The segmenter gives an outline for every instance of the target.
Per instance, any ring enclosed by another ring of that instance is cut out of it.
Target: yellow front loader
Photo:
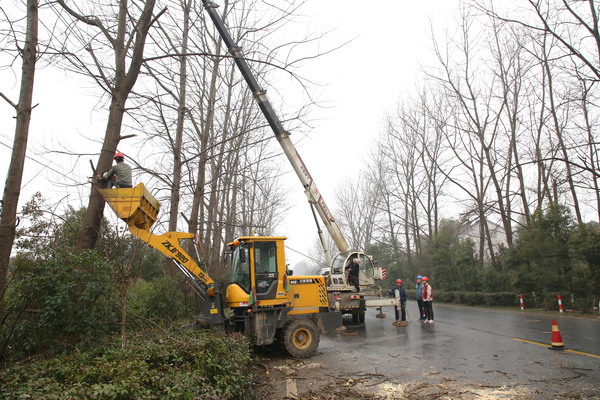
[[[278,339],[292,356],[302,358],[312,355],[318,346],[320,333],[334,330],[341,326],[341,313],[330,310],[324,276],[292,276],[286,267],[284,245],[285,237],[240,237],[228,244],[231,251],[228,264],[230,276],[229,282],[218,282],[213,280],[180,245],[180,239],[193,239],[194,233],[170,232],[158,235],[150,231],[158,215],[159,203],[141,183],[133,188],[109,189],[100,189],[103,197],[117,216],[127,223],[130,232],[167,256],[189,279],[190,284],[202,299],[198,321],[202,326],[243,332],[251,334],[256,345],[269,345]]]

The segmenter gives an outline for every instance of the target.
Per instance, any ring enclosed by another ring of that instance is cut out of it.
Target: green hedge
[[[559,293],[555,292],[549,292],[545,293],[523,293],[525,309],[530,309],[534,308],[539,309],[555,311],[559,311],[558,301],[557,297]],[[598,307],[598,302],[600,298],[589,296],[574,296],[572,300],[570,293],[566,295],[561,292],[562,302],[564,310],[570,310],[580,312],[589,313],[594,311],[594,307]]]
[[[458,291],[448,291],[436,290],[434,293],[434,301],[459,304],[472,305],[495,306],[518,306],[519,297],[512,292],[500,292],[496,293],[480,292]],[[407,290],[407,297],[414,299],[415,297],[415,290]]]
[[[472,305],[499,306],[511,306],[518,305],[518,296],[511,292],[501,292],[497,293],[477,292],[453,291],[437,291],[434,295],[436,300],[442,302]]]
[[[480,306],[509,306],[520,307],[519,300],[520,295],[513,292],[499,292],[495,293],[481,292],[455,291],[450,291],[436,290],[434,293],[434,300],[439,302],[460,304]],[[540,309],[552,311],[558,311],[557,293],[523,293],[525,309]],[[594,311],[594,307],[598,306],[599,298],[594,298],[590,296],[575,297],[573,304],[570,295],[563,295],[562,299],[563,309],[588,313]],[[415,299],[415,290],[406,290],[409,299]]]
[[[218,332],[201,330],[181,333],[169,338],[157,332],[133,338],[124,349],[113,347],[98,351],[79,353],[11,367],[0,372],[0,398],[25,399],[119,399],[244,399],[250,396],[252,377],[250,346],[243,335],[226,335]]]

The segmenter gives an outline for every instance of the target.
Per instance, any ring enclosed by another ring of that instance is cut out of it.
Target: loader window
[[[255,269],[257,274],[272,273],[277,273],[276,254],[276,246],[275,242],[254,242],[254,251]]]
[[[276,242],[254,242],[254,262],[255,280],[257,296],[258,299],[263,299],[274,298],[276,294],[278,274],[277,273],[277,251]]]
[[[232,255],[231,270],[231,283],[235,283],[237,284],[249,294],[251,290],[250,273],[248,252],[248,248],[242,245],[234,250]]]

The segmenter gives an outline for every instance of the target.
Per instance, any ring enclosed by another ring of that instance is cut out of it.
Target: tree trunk
[[[88,205],[80,229],[76,246],[79,249],[90,249],[94,248],[98,238],[105,205],[104,200],[98,189],[106,187],[104,182],[95,180],[92,184]],[[124,100],[122,100],[117,96],[113,96],[109,110],[109,117],[102,148],[98,162],[96,166],[96,173],[101,173],[107,171],[111,168],[113,158],[120,139],[120,134],[125,108]]]
[[[557,110],[554,97],[553,78],[550,69],[549,61],[546,54],[544,54],[544,67],[546,70],[548,86],[548,91],[550,103],[550,111],[554,125],[556,137],[557,137],[560,150],[562,153],[566,171],[566,177],[572,197],[574,209],[578,224],[581,224],[583,221],[576,190],[568,154],[563,138],[562,128],[560,125],[557,114]]]
[[[38,38],[38,0],[27,0],[27,15],[25,45],[22,52],[23,56],[21,88],[20,89],[19,101],[15,108],[17,113],[14,141],[10,164],[7,174],[2,202],[2,208],[0,220],[0,305],[3,298],[7,278],[11,252],[14,241],[17,222],[16,214],[20,195],[23,171],[24,167],[32,108],[32,98],[33,94]],[[0,316],[2,310],[0,306]]]
[[[597,156],[598,152],[596,141],[594,138],[594,129],[593,124],[590,118],[589,101],[588,96],[592,85],[588,88],[585,81],[581,82],[584,86],[582,101],[582,107],[584,116],[586,132],[587,132],[587,142],[589,161],[591,168],[596,171],[600,170],[600,165],[598,165],[598,160]],[[600,184],[597,174],[592,173],[591,176],[592,182],[592,186],[596,194],[595,198],[597,215],[598,221],[600,221]]]
[[[121,348],[123,349],[126,344],[126,332],[127,310],[127,299],[128,283],[128,279],[123,279],[120,283],[120,309],[121,313],[120,326],[120,330]]]
[[[111,92],[111,102],[109,110],[108,122],[102,147],[95,171],[101,173],[110,170],[114,154],[121,139],[120,135],[125,109],[125,103],[138,78],[142,63],[146,37],[151,26],[155,0],[146,0],[138,21],[133,21],[137,28],[132,31],[131,36],[127,37],[128,10],[128,5],[126,0],[119,1],[119,9],[117,19],[117,31],[115,37],[111,36],[107,29],[103,27],[99,18],[79,15],[65,4],[63,0],[57,0],[58,4],[77,20],[100,29],[110,43],[114,52],[115,64],[114,76],[104,82]],[[76,245],[77,249],[91,249],[95,247],[98,237],[105,203],[98,189],[103,185],[95,181],[92,185],[87,209],[80,228]],[[103,77],[107,76],[106,72],[101,69],[98,74]],[[95,57],[92,46],[88,46],[87,50]],[[127,60],[130,64],[127,69]]]
[[[205,192],[204,187],[206,183],[206,166],[208,159],[208,155],[209,141],[211,137],[211,132],[213,128],[214,109],[216,98],[218,71],[220,61],[220,57],[214,57],[211,72],[211,78],[207,102],[208,102],[206,118],[202,123],[200,130],[201,136],[200,141],[201,145],[199,162],[198,175],[194,192],[190,217],[190,222],[188,226],[189,232],[196,233],[199,229],[199,225],[203,224],[204,216],[204,198]],[[209,246],[210,239],[208,230],[204,228],[201,239],[205,247]],[[220,39],[217,39],[215,54],[220,54],[221,44]]]
[[[177,122],[173,152],[173,173],[172,180],[173,184],[171,189],[169,219],[169,232],[177,231],[177,225],[179,208],[182,164],[181,159],[181,150],[186,110],[187,68],[187,58],[189,31],[189,22],[191,6],[191,0],[187,0],[184,8],[181,53],[180,60],[179,92]]]
[[[413,262],[413,258],[411,252],[411,245],[409,225],[409,216],[408,203],[405,203],[404,216],[404,231],[405,235],[406,247],[407,264],[409,271],[414,271]]]

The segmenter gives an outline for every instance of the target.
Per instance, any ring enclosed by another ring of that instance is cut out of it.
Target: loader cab
[[[331,281],[334,286],[342,286],[347,285],[347,277],[346,268],[351,265],[355,259],[359,259],[359,282],[360,286],[370,286],[374,284],[374,265],[371,257],[360,251],[351,251],[349,252],[339,253],[333,260],[330,270],[331,272]]]
[[[227,302],[230,307],[243,307],[254,304],[265,306],[278,306],[288,302],[288,295],[285,289],[285,282],[287,278],[284,249],[284,243],[285,237],[253,237],[241,237],[229,244],[230,252],[229,257],[230,283],[227,289]]]

